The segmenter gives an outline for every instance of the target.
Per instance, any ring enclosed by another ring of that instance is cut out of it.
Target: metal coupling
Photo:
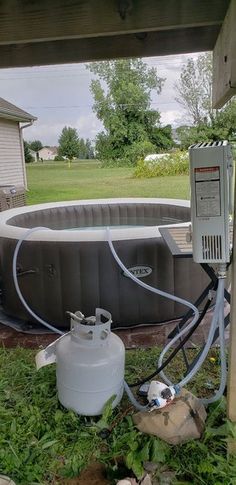
[[[218,271],[217,275],[218,279],[225,279],[227,276],[227,268],[226,264],[221,264],[218,270]]]

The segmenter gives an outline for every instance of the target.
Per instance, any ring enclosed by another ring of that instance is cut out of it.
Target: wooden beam
[[[236,0],[231,0],[231,2],[219,35],[213,52],[213,108],[220,108],[234,95],[236,95]]]
[[[75,0],[0,0],[0,44],[12,44],[76,38],[91,37],[139,32],[145,32],[169,29],[204,26],[220,25],[223,21],[229,0]]]
[[[8,45],[0,45],[0,68],[20,67],[42,65],[79,62],[85,62],[95,60],[101,60],[117,58],[134,57],[143,57],[204,51],[213,49],[220,27],[218,26],[213,26],[209,27],[204,27],[144,33],[140,34],[130,34],[118,36],[113,36],[109,40],[105,37],[82,39],[75,39],[36,43]]]
[[[236,226],[235,228],[236,220],[236,180],[235,178],[234,209],[234,223],[233,246],[234,249],[233,254],[231,268],[231,297],[230,320],[230,329],[229,352],[228,376],[227,393],[227,413],[228,417],[232,422],[236,423],[236,254],[235,250],[236,246]],[[228,444],[228,449],[230,453],[236,453],[236,444],[235,440],[231,440]]]

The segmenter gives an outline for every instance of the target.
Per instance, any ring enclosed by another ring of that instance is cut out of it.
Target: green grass
[[[55,485],[63,483],[63,479],[78,476],[83,468],[95,460],[105,463],[110,477],[115,478],[124,477],[119,467],[120,457],[126,457],[126,464],[139,476],[142,472],[142,461],[150,459],[158,463],[158,472],[167,468],[175,472],[177,484],[236,485],[236,460],[227,460],[227,454],[225,437],[230,431],[224,423],[225,409],[224,401],[214,406],[209,416],[206,431],[200,441],[192,441],[180,446],[169,446],[157,439],[140,433],[134,428],[130,414],[130,405],[125,397],[122,401],[122,405],[107,416],[107,426],[114,426],[110,435],[104,440],[99,435],[102,425],[97,419],[85,418],[63,408],[58,402],[56,390],[55,365],[51,365],[36,372],[34,361],[34,351],[24,349],[6,350],[3,347],[0,351],[0,473],[8,474],[15,480],[17,485]],[[128,351],[126,357],[126,378],[129,382],[138,377],[142,377],[153,369],[159,353],[158,347],[146,350]],[[191,384],[191,388],[200,395],[206,395],[206,386],[209,376],[214,386],[218,385],[219,365],[208,360],[205,366]],[[175,359],[168,372],[171,377],[178,380],[184,368],[181,355]],[[128,407],[129,417],[122,416]],[[217,363],[218,355],[216,351],[212,351]],[[194,355],[192,349],[188,355]]]
[[[85,199],[121,197],[156,197],[189,199],[189,180],[188,176],[176,176],[162,177],[151,179],[137,179],[133,177],[134,169],[130,168],[100,168],[100,162],[73,162],[70,169],[66,162],[58,162],[31,164],[27,165],[27,172],[29,192],[27,194],[27,204],[33,204],[54,201]]]

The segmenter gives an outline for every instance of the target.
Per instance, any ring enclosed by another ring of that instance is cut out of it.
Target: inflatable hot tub
[[[158,226],[188,223],[190,216],[189,202],[181,200],[153,199],[122,199],[78,201],[43,204],[8,210],[0,214],[0,266],[3,306],[5,313],[13,317],[17,317],[29,322],[34,321],[22,305],[15,290],[12,274],[12,261],[15,247],[19,239],[24,238],[27,229],[39,226],[47,227],[30,235],[29,239],[22,243],[17,262],[18,281],[23,295],[30,307],[41,317],[57,327],[64,328],[69,327],[66,312],[80,310],[87,315],[93,314],[96,307],[104,308],[112,313],[113,321],[113,328],[157,323],[178,318],[185,312],[186,308],[162,297],[157,296],[140,287],[123,274],[113,257],[107,242],[107,227],[110,227],[115,249],[126,267],[148,284],[193,302],[207,282],[205,274],[199,265],[195,264],[191,258],[174,260],[159,232]]]

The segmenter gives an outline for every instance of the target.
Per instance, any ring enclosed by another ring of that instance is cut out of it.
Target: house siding
[[[16,185],[25,186],[24,167],[22,156],[22,151],[19,127],[19,123],[15,121],[6,120],[0,118],[0,185],[11,184]]]
[[[44,147],[38,151],[39,157],[40,158],[44,160],[54,160],[55,156],[57,155],[57,151],[53,150],[53,152],[50,148]]]

